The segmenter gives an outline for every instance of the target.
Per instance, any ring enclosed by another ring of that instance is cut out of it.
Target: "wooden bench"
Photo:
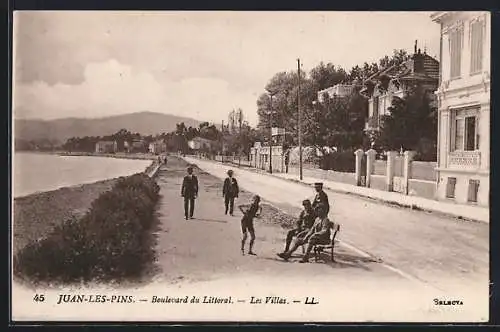
[[[333,262],[335,262],[334,256],[335,240],[337,235],[340,230],[340,225],[332,222],[332,229],[330,237],[330,242],[326,244],[320,244],[314,245],[312,250],[314,254],[315,260],[316,263],[319,260],[321,252],[328,250],[330,250],[330,255],[332,263]],[[303,244],[302,247],[302,252],[305,253],[305,245],[307,244]]]
[[[334,256],[335,240],[337,235],[340,230],[340,225],[336,223],[332,223],[332,229],[330,237],[330,243],[322,245],[320,244],[316,245],[313,247],[313,251],[315,256],[315,259],[316,263],[319,259],[321,251],[322,252],[327,250],[331,250],[330,251],[331,262],[335,262]]]

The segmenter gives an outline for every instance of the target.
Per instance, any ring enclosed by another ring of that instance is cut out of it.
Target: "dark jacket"
[[[239,189],[237,181],[235,178],[231,178],[227,177],[224,182],[223,189],[223,196],[228,197],[238,197],[239,191]]]
[[[184,177],[181,190],[181,195],[186,198],[193,198],[198,195],[198,181],[196,176],[192,175],[191,177],[187,175],[187,176]]]
[[[309,229],[313,226],[316,217],[313,211],[310,213],[306,210],[305,209],[300,213],[299,218],[297,221],[297,228],[300,232],[301,231],[305,229]]]
[[[330,207],[328,197],[326,193],[322,190],[321,191],[317,193],[313,201],[312,206],[314,209],[320,204],[324,204],[326,208],[326,213],[328,213]]]

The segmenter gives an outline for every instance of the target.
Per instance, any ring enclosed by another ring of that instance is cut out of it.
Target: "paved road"
[[[194,220],[184,221],[180,188],[185,164],[170,157],[168,166],[161,168],[158,176],[162,197],[159,208],[160,226],[157,245],[159,274],[156,282],[173,285],[181,293],[194,290],[207,294],[231,294],[246,301],[244,309],[227,308],[234,320],[255,320],[368,321],[415,321],[468,320],[487,319],[484,302],[476,302],[484,298],[483,293],[478,299],[477,288],[473,298],[468,292],[450,293],[431,280],[423,280],[408,271],[407,266],[415,267],[410,260],[426,255],[414,253],[415,248],[407,246],[406,251],[411,256],[404,259],[400,252],[384,255],[399,248],[397,244],[408,231],[408,225],[390,231],[397,238],[377,240],[374,236],[361,237],[371,239],[362,246],[358,246],[356,232],[371,233],[375,227],[381,228],[388,223],[404,225],[417,216],[408,217],[412,212],[392,208],[349,197],[344,197],[329,193],[333,201],[334,219],[343,220],[342,240],[373,253],[394,264],[394,269],[368,258],[359,251],[348,245],[340,245],[337,251],[337,263],[320,263],[300,264],[296,262],[282,262],[275,254],[282,250],[285,229],[269,223],[263,218],[256,222],[257,238],[255,248],[258,257],[242,256],[239,250],[240,241],[239,210],[234,217],[223,215],[223,200],[221,194],[221,180],[204,172],[199,172],[200,192]],[[294,214],[298,212],[297,206],[304,197],[313,195],[311,188],[247,171],[235,170],[244,192],[240,195],[239,204],[248,202],[253,192],[260,194],[267,201]],[[303,302],[306,296],[313,296],[321,303],[317,306],[291,305],[282,308],[266,305],[249,305],[251,293],[257,297],[274,296],[287,297],[287,301],[299,300]],[[433,304],[433,298],[453,299],[451,295],[474,301],[474,305],[463,306],[459,308],[439,307]],[[226,311],[206,309],[194,314],[198,319],[228,319]],[[202,169],[217,176],[223,177],[226,169],[219,164],[195,161]],[[363,228],[359,224],[361,217],[369,226]],[[421,266],[430,271],[430,267],[423,262],[415,262]],[[437,241],[436,250],[441,250],[443,243]],[[419,248],[424,252],[432,252],[431,248]],[[170,315],[185,315],[178,312],[170,311]],[[427,259],[434,263],[440,257]],[[398,217],[399,221],[389,219]],[[384,214],[379,216],[380,209]]]
[[[451,290],[480,285],[487,285],[489,270],[489,229],[487,224],[459,220],[430,213],[389,206],[350,195],[336,193],[326,190],[333,204],[330,216],[342,225],[342,240],[381,259],[386,263],[420,280],[440,289]],[[238,168],[236,175],[240,180],[241,185],[247,189],[258,193],[268,200],[291,212],[297,212],[303,197],[314,197],[313,188],[274,177]],[[190,161],[216,176],[222,176],[227,166],[223,167],[215,163],[191,159]]]

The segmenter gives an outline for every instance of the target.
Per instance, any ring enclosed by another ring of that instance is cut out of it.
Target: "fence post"
[[[411,175],[411,163],[416,153],[415,151],[405,151],[404,154],[403,176],[403,193],[408,196],[409,190],[409,179]]]
[[[366,152],[367,157],[366,174],[366,187],[368,187],[368,189],[371,185],[371,176],[374,172],[374,165],[375,157],[377,153],[374,149],[371,149]]]
[[[394,187],[394,183],[395,163],[395,159],[397,152],[395,151],[388,151],[387,154],[386,175],[386,179],[387,191],[393,191]]]
[[[359,149],[354,152],[355,157],[355,181],[357,186],[361,186],[362,159],[364,154],[364,151],[361,149]]]

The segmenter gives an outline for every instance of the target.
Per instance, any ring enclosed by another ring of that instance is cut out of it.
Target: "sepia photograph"
[[[490,120],[491,14],[485,11],[97,11],[21,11],[13,12],[12,48],[11,279],[11,320],[15,322],[69,322],[80,321],[186,323],[199,322],[246,323],[415,323],[476,323],[489,321],[490,263]]]

